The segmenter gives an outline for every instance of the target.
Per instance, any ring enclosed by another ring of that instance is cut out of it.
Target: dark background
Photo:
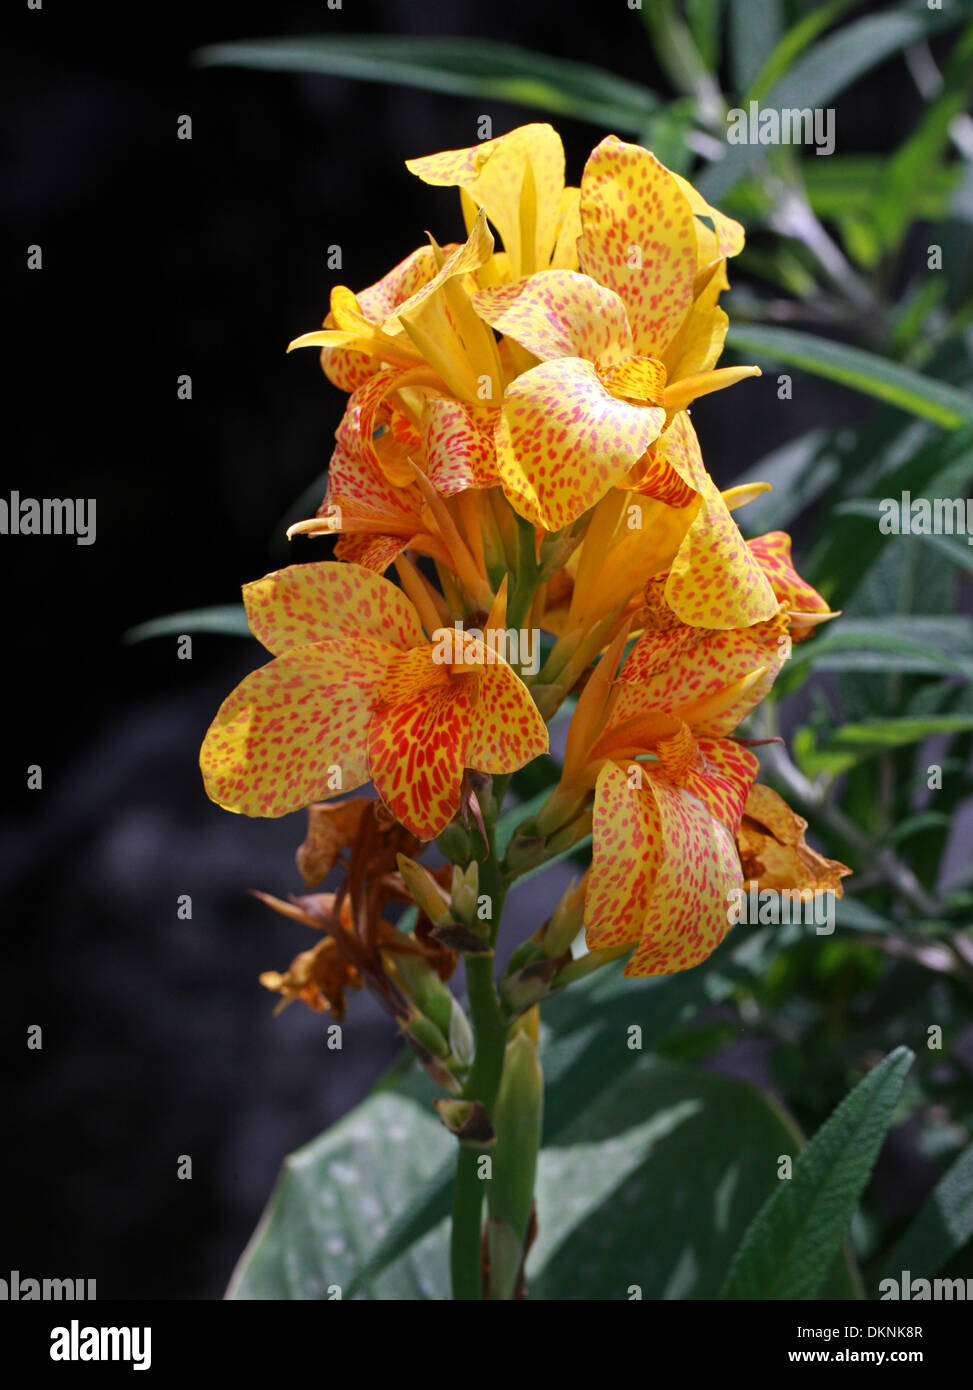
[[[284,894],[299,887],[292,859],[304,819],[257,823],[225,814],[205,800],[196,765],[198,745],[220,700],[261,655],[252,643],[196,635],[191,662],[177,659],[175,637],[126,648],[121,633],[155,615],[238,599],[240,583],[288,560],[322,555],[280,542],[282,516],[325,467],[344,398],[323,379],[314,353],[283,355],[288,340],[320,323],[334,281],[363,288],[415,247],[427,226],[443,241],[461,230],[457,197],[423,186],[402,167],[405,157],[474,143],[477,115],[488,110],[497,133],[536,115],[521,108],[331,79],[192,68],[189,55],[202,44],[233,38],[311,32],[452,34],[496,38],[595,63],[661,88],[638,17],[620,0],[572,10],[560,0],[476,0],[266,4],[83,5],[47,0],[39,13],[9,0],[2,51],[2,198],[7,292],[3,495],[97,498],[97,543],[84,548],[69,537],[0,537],[4,603],[3,829],[0,863],[4,942],[0,1016],[5,1080],[0,1275],[97,1278],[99,1297],[218,1297],[263,1205],[283,1155],[345,1112],[397,1050],[390,1026],[365,999],[353,997],[341,1054],[326,1050],[322,1020],[296,1005],[277,1020],[255,976],[311,944],[301,928],[273,916],[244,894],[251,885]],[[772,447],[816,422],[850,420],[861,407],[851,396],[804,379],[795,401],[780,409],[772,377],[707,401],[695,415],[711,470],[723,485]],[[916,113],[894,63],[851,91],[837,117],[841,152],[892,148]],[[602,131],[562,120],[571,183]],[[26,270],[27,245],[43,246],[43,271]],[[342,245],[342,274],[327,271],[327,246]],[[519,905],[534,926],[544,905],[526,894]],[[42,765],[43,790],[26,790],[28,764]],[[177,401],[177,377],[192,375],[193,400]],[[42,1025],[43,1050],[27,1051],[27,1028]],[[176,139],[178,116],[192,116],[193,140]],[[177,919],[178,895],[192,895],[192,921]],[[176,1178],[179,1155],[192,1156],[192,1181]]]

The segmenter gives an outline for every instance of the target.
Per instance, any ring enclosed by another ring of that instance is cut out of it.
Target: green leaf
[[[948,429],[954,429],[973,421],[973,402],[967,394],[947,384],[928,378],[874,354],[804,333],[782,328],[748,325],[730,328],[726,341],[736,352],[753,355],[764,361],[780,362],[798,367],[866,394]]]
[[[973,1238],[973,1144],[970,1144],[959,1156],[941,1179],[886,1262],[881,1277],[899,1280],[906,1269],[915,1277],[930,1278]]]
[[[195,60],[202,65],[235,66],[280,71],[314,73],[403,85],[452,94],[498,99],[638,134],[660,103],[653,91],[590,64],[561,59],[498,42],[471,38],[416,38],[378,35],[368,36],[281,38],[219,44],[199,50]]]
[[[968,617],[912,616],[891,615],[877,618],[842,618],[835,626],[821,629],[809,640],[794,647],[789,668],[812,665],[815,670],[869,671],[898,671],[935,675],[951,672],[973,680],[973,619]]]
[[[267,1208],[232,1277],[228,1298],[325,1300],[335,1285],[346,1298],[357,1269],[364,1263],[395,1214],[405,1208],[426,1179],[454,1155],[455,1141],[427,1108],[406,1097],[384,1092],[371,1096],[333,1128],[288,1158]],[[369,1283],[367,1295],[383,1299],[439,1299],[449,1297],[447,1223],[442,1219]]]
[[[969,573],[973,573],[973,552],[966,537],[961,535],[947,535],[923,532],[913,529],[908,534],[915,537],[933,548],[952,563]],[[880,499],[851,499],[836,506],[834,510],[837,516],[851,515],[879,520],[883,515]]]
[[[970,13],[967,5],[957,4],[932,11],[925,3],[861,18],[846,25],[814,46],[805,57],[776,80],[763,105],[780,109],[787,107],[823,107],[870,70],[930,34],[953,26]]]
[[[123,641],[132,644],[160,636],[188,633],[214,633],[239,637],[252,637],[243,604],[229,604],[216,606],[168,615],[145,622],[127,630],[123,635]]]
[[[867,1183],[914,1057],[910,1049],[899,1047],[869,1073],[841,1103],[795,1162],[791,1179],[781,1181],[747,1230],[730,1268],[721,1296],[727,1299],[813,1299],[819,1293]]]
[[[773,85],[794,62],[799,55],[846,10],[855,4],[858,0],[830,0],[830,3],[815,6],[787,31],[778,41],[751,84],[744,102],[751,100],[761,101]]]
[[[775,1186],[779,1154],[798,1152],[803,1141],[790,1120],[762,1093],[735,1078],[652,1057],[642,1057],[621,1076],[605,1073],[588,1103],[541,1153],[537,1186],[538,1237],[526,1265],[529,1297],[550,1300],[629,1299],[634,1284],[644,1299],[701,1299],[717,1297],[729,1261],[750,1221]]]
[[[782,8],[778,0],[765,0],[757,7],[749,0],[729,0],[729,44],[732,82],[736,91],[745,91],[760,72],[778,45],[783,25]]]
[[[965,0],[940,10],[931,10],[924,4],[866,17],[847,24],[811,48],[802,59],[776,78],[770,90],[765,90],[759,104],[765,109],[826,108],[831,100],[874,67],[927,36],[957,25],[971,13]],[[696,182],[704,197],[716,202],[768,156],[766,147],[753,144],[728,147],[722,159],[712,164]],[[763,86],[763,73],[756,79]]]

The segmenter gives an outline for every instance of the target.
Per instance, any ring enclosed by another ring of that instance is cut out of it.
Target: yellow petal
[[[514,670],[503,662],[483,664],[477,677],[477,686],[473,696],[470,734],[465,754],[466,765],[481,772],[499,774],[515,771],[548,751],[548,731],[529,692]]]
[[[631,405],[612,396],[601,383],[593,364],[578,358],[563,358],[542,363],[519,377],[508,387],[496,436],[498,466],[504,489],[513,507],[533,523],[553,532],[578,518],[625,476],[660,432],[666,413],[659,407]]]
[[[334,562],[319,562],[290,566],[244,586],[243,595],[252,632],[267,649],[276,654],[328,638],[341,637],[352,639],[363,636],[401,651],[425,642],[416,610],[400,589],[380,576],[358,566]]]
[[[514,276],[548,267],[563,218],[561,198],[564,187],[564,155],[560,137],[550,125],[536,122],[470,148],[449,151],[406,161],[406,167],[424,181],[437,186],[459,186],[485,214],[500,234]],[[525,186],[533,207],[525,210]]]
[[[424,404],[422,420],[423,444],[426,474],[439,495],[450,497],[466,489],[493,486],[498,480],[494,434],[499,415],[498,409],[478,407],[444,396],[429,395]]]
[[[645,357],[662,358],[670,341],[674,338],[692,302],[697,258],[695,220],[689,202],[674,176],[648,151],[609,136],[596,147],[586,164],[581,183],[581,217],[583,232],[579,248],[581,269],[618,294],[626,306],[637,353]]]
[[[391,650],[381,642],[360,635],[357,639],[336,636],[326,642],[296,647],[247,676],[221,706],[204,740],[199,760],[208,796],[226,809],[254,816],[277,817],[358,787],[369,779],[367,732]]]
[[[717,247],[720,256],[725,258],[738,254],[743,248],[745,241],[745,232],[741,224],[709,205],[706,201],[690,182],[678,174],[672,172],[671,177],[676,181],[697,218],[704,218],[711,222],[715,231]]]
[[[778,612],[779,603],[756,558],[747,546],[716,485],[706,474],[700,485],[700,506],[673,563],[665,589],[666,602],[684,622],[694,626],[722,629],[747,627],[768,620]]]
[[[486,322],[503,335],[510,337],[542,361],[563,357],[581,357],[604,367],[613,366],[632,356],[634,349],[624,305],[617,295],[583,274],[567,270],[549,270],[511,284],[476,293],[473,300],[475,309]]]

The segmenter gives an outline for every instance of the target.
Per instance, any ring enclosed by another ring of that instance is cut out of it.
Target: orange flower
[[[372,781],[393,816],[420,839],[432,839],[444,829],[459,807],[464,768],[491,773],[511,772],[547,750],[547,730],[521,680],[501,658],[474,641],[471,661],[437,662],[416,608],[399,588],[356,564],[324,563],[288,567],[244,587],[244,597],[252,631],[277,658],[248,676],[223,703],[204,740],[200,762],[208,795],[224,808],[252,815],[279,816]]]

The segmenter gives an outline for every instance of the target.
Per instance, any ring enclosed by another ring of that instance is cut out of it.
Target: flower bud
[[[436,925],[442,920],[444,924],[450,920],[448,905],[439,886],[425,868],[400,852],[396,857],[399,871],[411,896],[422,912]]]

